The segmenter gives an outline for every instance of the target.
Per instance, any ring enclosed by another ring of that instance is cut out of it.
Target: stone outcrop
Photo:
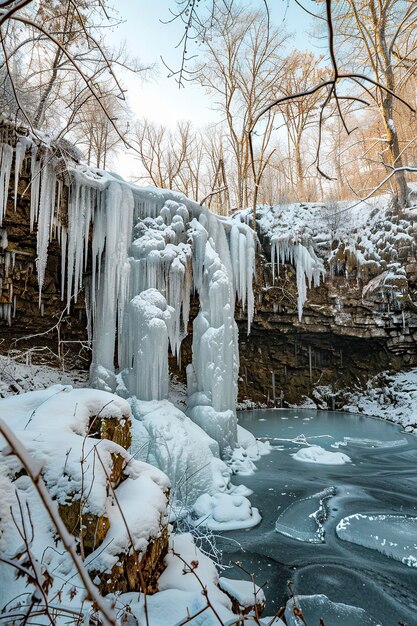
[[[273,282],[268,257],[267,242],[263,242],[263,248],[258,265],[256,292],[256,313],[250,336],[246,335],[246,318],[242,311],[237,314],[240,343],[240,376],[239,401],[249,400],[269,406],[286,406],[299,403],[306,397],[310,397],[317,386],[328,387],[328,408],[339,408],[343,403],[343,397],[337,394],[338,389],[363,388],[370,377],[382,371],[395,372],[417,366],[417,311],[413,303],[417,289],[417,271],[416,248],[413,244],[401,250],[408,281],[408,292],[399,306],[390,303],[377,292],[363,297],[363,288],[372,277],[372,272],[360,276],[354,264],[346,272],[346,265],[342,265],[343,270],[337,276],[329,267],[325,281],[317,288],[310,288],[301,321],[297,314],[295,271],[289,264],[281,268],[280,279]]]
[[[118,555],[117,561],[110,571],[96,571],[90,567],[90,575],[97,583],[100,590],[104,595],[115,592],[144,591],[149,595],[158,591],[158,579],[165,567],[164,560],[168,550],[168,530],[167,521],[161,518],[159,522],[160,529],[157,537],[149,537],[147,548],[143,554],[130,547]],[[87,556],[100,547],[106,539],[111,524],[107,514],[96,515],[84,510],[78,494],[74,494],[74,499],[67,503],[58,505],[60,515],[69,532],[82,540],[82,554]],[[127,415],[120,418],[98,415],[90,417],[88,436],[111,440],[126,449],[131,445],[131,419]],[[115,499],[113,506],[117,506],[117,487],[128,478],[125,474],[126,460],[124,455],[117,453],[111,453],[112,468],[108,475],[107,493]],[[169,498],[168,490],[165,494],[167,505]],[[146,500],[142,506],[147,506]]]
[[[48,252],[48,260],[40,305],[36,266],[37,254],[36,229],[30,231],[30,210],[31,190],[30,149],[23,162],[17,189],[16,211],[14,187],[15,164],[13,159],[7,204],[7,208],[0,230],[0,316],[1,352],[19,352],[30,350],[35,360],[57,367],[87,367],[90,356],[85,329],[87,324],[83,293],[76,305],[72,303],[70,312],[65,312],[65,305],[61,298],[61,249],[56,239],[51,239]],[[63,178],[60,210],[64,212],[68,197],[68,189]],[[17,138],[14,134],[8,139],[13,146]],[[4,128],[0,126],[0,135],[4,136]]]
[[[256,313],[250,336],[246,331],[247,320],[244,312],[237,310],[240,341],[240,374],[239,401],[248,400],[269,406],[282,406],[298,403],[318,386],[329,387],[329,407],[333,407],[336,390],[343,388],[363,387],[371,376],[383,370],[393,372],[417,366],[417,283],[416,228],[411,214],[405,227],[397,226],[406,233],[396,243],[397,231],[393,235],[394,246],[384,249],[385,238],[375,244],[379,256],[387,262],[400,262],[405,276],[396,275],[391,279],[392,287],[401,290],[408,283],[407,292],[399,307],[374,293],[362,296],[365,285],[381,271],[372,261],[367,261],[366,270],[359,271],[357,258],[349,247],[338,241],[333,243],[332,264],[322,285],[309,291],[302,318],[298,320],[295,269],[288,264],[281,265],[279,280],[273,283],[270,264],[270,244],[266,238],[262,240],[262,250],[259,256],[256,289]],[[90,353],[86,329],[87,323],[83,295],[68,313],[61,299],[61,265],[60,248],[56,240],[52,239],[49,247],[47,268],[40,307],[36,270],[36,234],[29,229],[30,199],[30,160],[28,151],[18,185],[16,212],[14,206],[14,173],[12,169],[7,211],[0,232],[0,313],[1,353],[30,351],[29,357],[66,370],[76,367],[89,368]],[[188,336],[181,347],[181,370],[171,358],[170,370],[185,382],[185,365],[191,361],[191,342]],[[129,432],[107,421],[97,426],[104,438],[106,429],[112,431],[108,436],[125,447],[129,444]],[[60,210],[65,213],[67,190],[64,174]],[[394,219],[383,226],[386,236],[397,227]],[[191,333],[193,316],[197,314],[197,303],[193,302],[189,329]]]

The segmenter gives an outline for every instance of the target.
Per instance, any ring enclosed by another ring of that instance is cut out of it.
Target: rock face
[[[256,291],[256,314],[251,333],[247,337],[245,312],[237,310],[240,342],[240,374],[239,399],[272,406],[282,406],[298,403],[306,396],[312,397],[317,386],[328,388],[328,406],[338,406],[337,391],[342,388],[363,387],[371,376],[383,370],[394,372],[417,365],[417,307],[413,303],[417,298],[416,230],[414,216],[401,220],[386,220],[377,226],[385,235],[373,244],[378,258],[389,268],[401,265],[401,272],[391,270],[391,288],[402,292],[402,303],[389,302],[376,290],[364,293],[373,279],[383,276],[380,265],[370,257],[360,269],[357,254],[352,253],[352,247],[340,241],[332,241],[331,263],[325,262],[327,275],[320,287],[310,289],[301,320],[297,316],[296,271],[289,263],[281,264],[278,280],[272,281],[270,240],[259,232],[263,250],[259,253]],[[40,307],[36,270],[36,232],[30,232],[30,161],[28,156],[24,161],[18,183],[16,209],[14,205],[14,161],[12,168],[7,210],[0,231],[0,311],[1,353],[24,353],[27,360],[35,359],[66,370],[76,367],[88,369],[91,355],[86,331],[87,321],[82,293],[76,305],[72,304],[69,313],[61,299],[61,266],[60,247],[55,239],[51,240]],[[181,371],[171,358],[170,369],[185,382],[185,365],[191,362],[191,339],[187,336],[181,348]],[[116,428],[111,437],[123,446],[127,446],[129,435],[106,422],[105,428]],[[69,192],[63,175],[61,210],[64,214]],[[198,305],[195,301],[191,306],[190,333]]]
[[[339,408],[343,405],[343,397],[336,392],[343,389],[363,388],[370,377],[382,371],[395,372],[417,366],[417,313],[412,301],[417,288],[417,266],[415,245],[411,242],[406,251],[402,249],[408,282],[408,290],[399,308],[391,304],[377,292],[363,297],[363,290],[372,275],[358,275],[357,268],[353,267],[342,275],[333,275],[329,266],[325,281],[319,287],[309,289],[301,321],[297,314],[295,270],[287,264],[281,270],[280,279],[273,284],[268,255],[267,244],[264,240],[258,267],[256,294],[256,316],[251,332],[247,337],[245,315],[241,312],[237,316],[240,344],[240,376],[239,401],[249,400],[269,406],[285,406],[302,402],[305,397],[314,398],[317,386],[323,388],[320,395],[327,397],[328,409]]]
[[[70,313],[66,313],[64,303],[61,299],[61,254],[60,247],[56,239],[52,239],[48,251],[48,260],[40,305],[36,266],[37,254],[37,241],[36,230],[30,232],[30,150],[23,162],[17,189],[16,211],[14,199],[14,160],[12,166],[7,207],[0,231],[0,331],[2,340],[1,351],[30,351],[29,356],[38,361],[42,359],[49,365],[63,368],[75,365],[82,367],[88,366],[89,351],[85,329],[86,325],[85,307],[82,296],[76,305],[72,305]],[[68,197],[68,189],[63,183],[61,201],[61,210],[65,210]]]

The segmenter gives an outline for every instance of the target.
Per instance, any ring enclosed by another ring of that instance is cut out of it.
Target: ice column
[[[167,397],[169,377],[168,366],[168,346],[171,322],[174,310],[168,306],[166,300],[162,294],[155,289],[149,289],[134,297],[129,303],[125,312],[125,330],[123,340],[123,347],[124,359],[129,365],[125,372],[125,383],[131,393],[142,400],[159,400]]]

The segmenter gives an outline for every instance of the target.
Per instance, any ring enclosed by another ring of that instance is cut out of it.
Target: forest
[[[417,609],[417,189],[417,5],[415,0],[163,0],[159,3],[98,0],[2,0],[0,12],[0,625],[207,626],[413,626]]]

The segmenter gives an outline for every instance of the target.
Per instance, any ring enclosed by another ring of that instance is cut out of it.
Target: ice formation
[[[378,551],[386,556],[399,561],[410,567],[417,567],[417,517],[405,515],[357,513],[341,519],[336,528],[337,536],[341,539]]]
[[[121,372],[123,383],[129,394],[148,401],[166,399],[168,390],[168,345],[177,359],[181,359],[181,342],[188,332],[191,295],[197,293],[201,308],[193,323],[193,357],[187,368],[191,416],[203,426],[204,414],[212,425],[214,416],[219,415],[218,440],[222,449],[235,447],[237,440],[235,409],[239,361],[237,329],[234,318],[235,296],[248,311],[248,330],[253,319],[254,301],[252,283],[254,273],[256,234],[245,224],[214,216],[205,208],[175,192],[138,187],[100,169],[78,165],[69,168],[68,215],[62,216],[61,201],[64,182],[58,172],[58,161],[49,145],[39,145],[29,137],[19,137],[14,148],[6,143],[1,146],[0,181],[0,224],[5,213],[13,158],[15,162],[14,192],[16,201],[19,178],[25,159],[30,159],[31,183],[30,226],[37,234],[37,266],[40,304],[50,241],[55,236],[61,245],[61,294],[69,306],[76,301],[88,267],[90,278],[87,288],[88,313],[93,329],[92,383],[108,391],[116,391],[116,371]],[[0,316],[11,320],[13,305],[6,303],[0,312]]]
[[[332,452],[316,445],[305,448],[302,448],[292,455],[295,460],[308,463],[331,465],[341,465],[352,462],[349,456],[340,452]]]
[[[312,246],[307,247],[296,241],[291,238],[285,238],[275,235],[271,239],[271,261],[273,277],[275,281],[275,272],[279,275],[280,262],[283,264],[288,262],[294,266],[296,271],[297,294],[298,292],[297,303],[299,321],[302,318],[303,308],[307,298],[307,287],[311,287],[313,282],[314,287],[319,286],[321,278],[325,273],[323,263],[316,255]]]
[[[328,597],[322,594],[315,595],[298,595],[287,602],[285,613],[286,623],[290,626],[302,626],[306,623],[313,624],[318,624],[321,622],[327,624],[337,624],[337,626],[351,626],[354,624],[365,626],[381,626],[377,621],[362,608],[341,603],[332,602]],[[302,610],[303,619],[298,617],[295,608]]]
[[[328,501],[337,494],[335,487],[330,487],[312,495],[301,499],[289,505],[279,516],[276,522],[275,527],[275,531],[296,540],[311,543],[321,543],[325,541],[325,530],[324,525],[329,515],[329,508]]]

